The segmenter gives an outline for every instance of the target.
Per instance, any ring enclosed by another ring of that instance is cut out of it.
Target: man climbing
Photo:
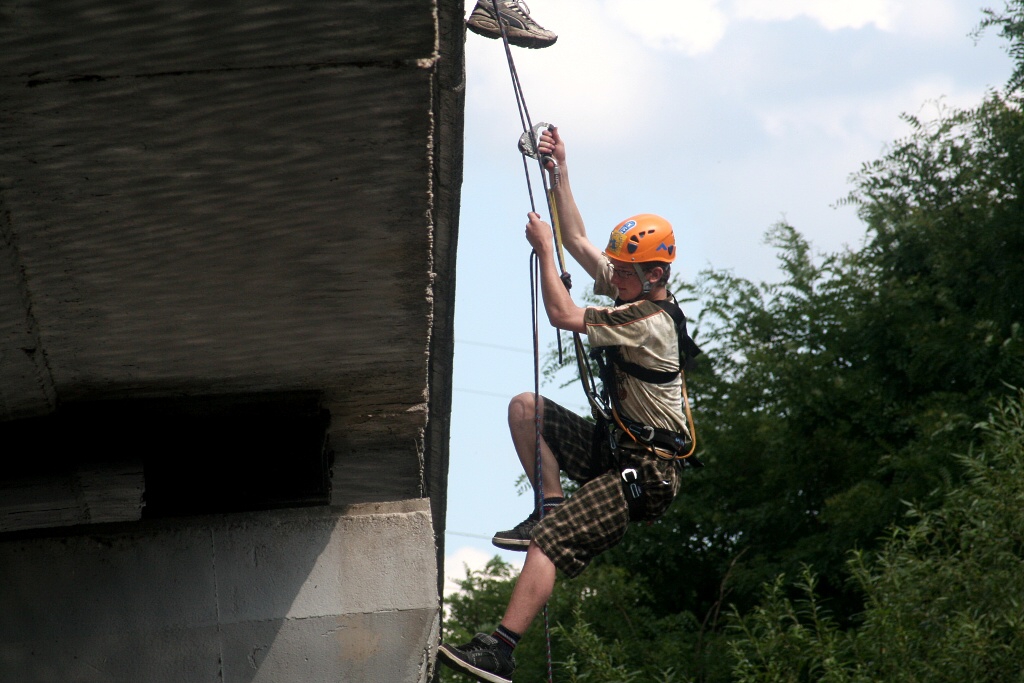
[[[505,25],[509,43],[516,46],[528,48],[543,48],[555,43],[557,39],[556,34],[543,28],[531,18],[528,7],[520,0],[478,0],[467,21],[467,27],[476,34],[495,39],[502,39],[502,34],[499,22],[499,17]],[[498,13],[494,14],[496,4]]]
[[[492,634],[479,634],[462,646],[440,645],[439,661],[482,682],[510,683],[515,667],[513,652],[518,640],[551,596],[558,569],[571,578],[579,575],[594,557],[621,541],[630,521],[655,519],[665,513],[679,487],[680,454],[690,442],[687,421],[682,409],[679,341],[685,337],[668,310],[675,305],[666,287],[676,251],[672,227],[660,217],[645,213],[622,222],[613,231],[603,252],[590,242],[570,188],[564,145],[556,128],[543,132],[537,148],[542,155],[552,155],[560,177],[554,186],[564,247],[595,281],[594,292],[615,298],[615,306],[579,308],[562,282],[555,261],[551,227],[531,211],[525,235],[539,258],[542,297],[549,321],[557,328],[586,334],[591,347],[609,349],[614,364],[603,380],[616,408],[616,426],[599,420],[597,425],[544,398],[536,407],[534,393],[520,394],[510,401],[508,418],[513,444],[527,476],[536,490],[537,425],[535,407],[541,414],[540,462],[543,515],[536,511],[513,529],[496,533],[491,541],[500,548],[526,551],[525,563],[501,622]],[[563,497],[559,470],[581,485],[571,497]]]

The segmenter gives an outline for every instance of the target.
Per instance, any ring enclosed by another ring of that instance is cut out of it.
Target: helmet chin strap
[[[642,289],[639,295],[629,300],[618,298],[616,300],[616,305],[636,302],[647,298],[653,288],[653,284],[647,279],[647,275],[638,263],[631,263],[639,280],[642,284]]]
[[[646,274],[638,263],[632,263],[633,266],[638,278],[642,284],[642,297],[646,296],[650,293],[652,286],[651,282],[647,279]]]

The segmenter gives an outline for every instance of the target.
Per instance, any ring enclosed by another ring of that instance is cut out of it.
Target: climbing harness
[[[638,474],[635,468],[631,467],[627,467],[622,470],[620,474],[623,491],[631,519],[639,518],[643,493],[642,488],[638,482]]]
[[[692,368],[696,357],[702,353],[687,332],[685,316],[677,304],[670,300],[652,301],[673,318],[677,333],[679,356],[679,369],[675,371],[658,371],[627,361],[622,357],[619,347],[604,347],[592,349],[591,355],[598,367],[603,386],[601,397],[607,404],[612,418],[608,425],[610,442],[615,453],[620,446],[619,433],[628,436],[638,447],[660,459],[669,460],[678,460],[695,467],[702,467],[703,463],[694,456],[696,445],[696,432],[690,409],[685,380],[685,370]],[[631,419],[624,414],[618,399],[619,394],[615,369],[649,384],[667,384],[679,377],[681,382],[682,406],[687,420],[688,434],[652,427]],[[618,434],[614,429],[615,425],[619,430]]]

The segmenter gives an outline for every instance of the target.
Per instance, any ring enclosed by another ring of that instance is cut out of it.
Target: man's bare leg
[[[530,542],[525,563],[517,581],[501,624],[516,633],[523,634],[551,596],[556,578],[556,569],[554,564],[535,542]]]
[[[523,469],[531,483],[536,490],[535,478],[537,430],[535,408],[535,395],[531,393],[523,393],[513,398],[509,404],[508,419],[512,440]],[[563,496],[557,460],[542,435],[540,440],[543,493],[546,498]],[[543,417],[543,397],[540,398],[541,417]]]

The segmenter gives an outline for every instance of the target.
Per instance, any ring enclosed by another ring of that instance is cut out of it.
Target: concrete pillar
[[[324,682],[395,683],[428,681],[439,629],[436,554],[428,499],[391,503],[284,510],[81,528],[43,537],[7,538],[0,543],[0,681],[82,683]]]

